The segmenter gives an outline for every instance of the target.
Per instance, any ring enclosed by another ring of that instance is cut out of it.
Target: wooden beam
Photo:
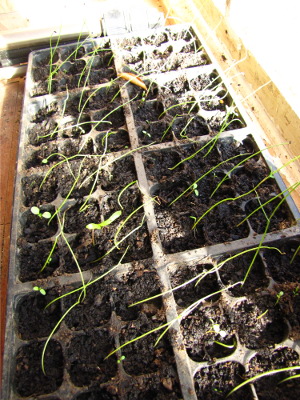
[[[0,284],[1,288],[0,305],[0,347],[1,351],[0,358],[0,378],[2,375],[2,364],[4,344],[6,305],[7,282],[8,276],[11,225],[14,184],[19,137],[19,127],[23,100],[24,86],[24,78],[19,79],[5,82],[5,81],[0,82],[0,146],[1,150],[0,161],[0,267]]]

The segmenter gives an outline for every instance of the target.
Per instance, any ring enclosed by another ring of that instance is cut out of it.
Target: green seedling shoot
[[[268,309],[266,310],[256,318],[257,320],[260,319],[267,314],[269,310]]]
[[[86,226],[87,229],[92,230],[102,229],[104,227],[109,225],[113,222],[118,218],[121,216],[122,212],[123,211],[119,210],[114,213],[106,220],[101,223],[97,224],[93,223],[91,223],[87,225]]]
[[[194,183],[192,189],[193,187],[193,190],[194,194],[198,197],[199,196],[199,192],[197,188],[198,187],[197,183]]]
[[[123,355],[117,360],[118,365],[119,364],[124,360],[125,360],[126,357]]]
[[[292,258],[290,262],[291,265],[295,259],[295,258],[299,252],[300,250],[300,245],[299,245],[294,253]]]
[[[144,135],[149,137],[150,138],[151,138],[151,134],[144,130],[142,130],[142,132]]]
[[[285,292],[281,291],[280,292],[276,294],[277,299],[275,303],[275,305],[277,305],[284,294],[284,293]]]
[[[287,367],[268,371],[258,374],[246,380],[232,389],[226,396],[227,399],[230,396],[235,392],[244,386],[254,382],[255,381],[261,378],[267,377],[275,374],[284,372],[288,372],[300,369],[300,368],[299,364],[298,366]],[[294,377],[298,379],[299,375],[296,375]],[[293,376],[288,378],[286,379],[291,379],[293,378]],[[280,383],[284,381],[279,382]]]
[[[95,245],[94,238],[94,231],[96,230],[100,230],[105,227],[111,224],[118,218],[122,215],[122,211],[120,210],[119,210],[114,213],[107,219],[101,223],[97,224],[93,223],[91,223],[87,225],[86,226],[87,229],[92,230],[92,239],[93,245]]]
[[[300,291],[300,287],[298,286],[293,290],[293,294],[294,296],[298,296]]]
[[[41,218],[50,219],[51,217],[51,213],[46,211],[42,213],[38,207],[34,206],[32,207],[31,208],[31,213],[40,217]]]
[[[45,289],[42,288],[38,286],[34,286],[33,289],[35,291],[37,291],[41,294],[45,296],[46,294],[46,293]]]
[[[218,392],[216,393],[222,394],[223,393],[222,390],[215,388],[213,388],[213,391]]]

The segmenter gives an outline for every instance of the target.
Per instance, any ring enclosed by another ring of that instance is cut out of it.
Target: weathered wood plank
[[[14,81],[0,82],[0,286],[1,290],[0,303],[0,364],[0,377],[2,374],[2,362],[4,346],[5,325],[6,303],[7,284],[9,263],[10,235],[14,185],[16,166],[16,160],[18,148],[20,117],[22,108],[24,88],[24,79],[19,79]]]

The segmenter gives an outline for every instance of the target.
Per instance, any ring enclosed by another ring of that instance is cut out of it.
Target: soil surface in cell
[[[276,296],[271,296],[265,290],[258,292],[237,303],[233,308],[228,308],[228,312],[231,325],[237,332],[241,343],[250,349],[256,349],[265,348],[269,346],[273,346],[283,341],[287,336],[288,329],[278,304]],[[245,330],[245,325],[248,328]]]
[[[219,306],[205,307],[199,306],[196,310],[191,313],[181,321],[181,330],[184,338],[184,342],[188,354],[191,359],[198,362],[205,361],[213,362],[213,360],[230,355],[234,352],[236,345],[236,340],[234,335],[230,326],[230,322],[228,317]]]
[[[34,214],[28,209],[21,217],[23,228],[22,226],[22,230],[23,238],[30,243],[36,243],[40,240],[49,238],[56,234],[58,227],[58,223],[55,216],[52,220],[50,220],[39,215]],[[39,208],[40,214],[42,214],[45,212],[49,212],[53,216],[55,210],[54,206],[45,205]]]
[[[122,349],[122,353],[125,357],[123,361],[123,366],[126,373],[133,376],[136,376],[153,373],[158,373],[162,376],[168,376],[175,366],[174,362],[174,358],[171,346],[166,336],[163,337],[155,347],[155,342],[159,335],[159,332],[154,332],[128,344]],[[121,331],[120,336],[120,343],[123,344],[136,338],[147,332],[152,330],[160,325],[164,322],[164,315],[157,314],[149,318],[143,313],[141,313],[138,319],[127,323]],[[174,377],[174,370],[172,373]]]
[[[124,321],[131,321],[137,319],[141,311],[149,317],[155,316],[157,314],[164,314],[161,298],[159,297],[134,306],[131,306],[136,302],[147,299],[160,293],[160,281],[156,272],[152,271],[147,268],[142,267],[137,269],[131,270],[121,276],[118,275],[112,282],[112,288],[111,297],[113,304],[113,306],[117,316]]]
[[[299,244],[300,246],[299,238],[295,239],[289,240],[284,243],[285,244],[275,243],[273,246],[279,250],[274,249],[264,250],[264,258],[266,262],[268,271],[275,282],[280,283],[290,282],[299,283],[300,278],[300,257]]]
[[[60,301],[55,302],[48,307],[45,307],[58,296],[57,292],[52,289],[46,291],[46,295],[43,295],[39,292],[34,292],[22,298],[17,305],[16,317],[17,331],[22,340],[27,340],[45,337],[49,336],[51,332],[61,317]]]
[[[255,251],[252,251],[243,255],[237,256],[229,254],[218,260],[218,264],[220,265],[219,272],[223,284],[227,287],[238,284],[228,289],[230,294],[236,297],[247,295],[250,295],[261,288],[267,288],[269,281],[266,275],[264,265],[259,255],[255,257]],[[221,265],[222,260],[224,261],[229,260],[223,265]]]
[[[174,290],[173,293],[177,304],[181,307],[187,307],[193,303],[207,296],[209,296],[206,301],[215,301],[219,298],[218,294],[211,296],[214,292],[218,291],[219,287],[216,274],[212,271],[213,265],[208,264],[193,266],[182,266],[177,268],[174,272],[170,271],[171,279],[171,283]]]
[[[111,358],[105,360],[105,358],[114,348],[114,342],[113,337],[108,328],[102,328],[96,331],[90,330],[88,332],[77,335],[72,339],[67,348],[68,370],[72,382],[75,386],[80,387],[92,384],[108,382],[117,375],[117,360],[115,355],[111,356]]]
[[[242,365],[236,362],[226,362],[199,369],[195,376],[195,387],[198,399],[212,400],[225,399],[228,394],[234,387],[243,382],[244,369]],[[236,400],[244,399],[245,400],[252,400],[253,398],[251,391],[249,387],[240,388],[240,391],[232,394],[229,398]]]
[[[267,376],[257,380],[254,383],[255,389],[259,399],[266,400],[277,400],[286,399],[295,400],[299,399],[300,393],[300,388],[298,380],[294,379],[278,384],[283,380],[296,374],[297,374],[297,370],[295,371],[277,373],[273,375]],[[276,350],[270,349],[266,349],[265,351],[261,351],[249,361],[249,370],[246,377],[252,377],[258,374],[278,369],[291,367],[299,365],[299,354],[291,348],[286,347],[282,347]]]
[[[17,350],[14,383],[15,388],[18,394],[23,397],[34,396],[51,393],[60,387],[63,381],[63,374],[64,360],[61,346],[58,342],[51,340],[48,345],[45,354],[45,360],[44,364],[46,375],[44,375],[41,366],[41,357],[45,342],[34,341],[22,346]]]
[[[19,278],[21,282],[31,281],[39,279],[45,278],[53,274],[55,270],[59,267],[60,263],[57,248],[52,252],[51,259],[46,265],[46,263],[54,242],[48,241],[37,243],[28,243],[25,239],[21,238],[18,241],[18,246],[19,250],[17,258],[18,262]]]

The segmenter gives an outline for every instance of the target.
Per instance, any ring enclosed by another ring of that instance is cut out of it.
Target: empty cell
[[[28,344],[21,346],[17,351],[15,358],[16,365],[15,363],[14,387],[18,394],[23,397],[36,396],[51,393],[57,390],[61,385],[63,381],[64,358],[61,345],[56,340],[50,340],[47,346],[44,359],[44,366],[46,374],[43,373],[41,366],[41,358],[45,342],[34,341]]]
[[[111,334],[107,328],[102,328],[101,330],[93,331],[75,336],[71,341],[67,347],[68,373],[73,384],[78,387],[107,382],[114,378],[117,372],[117,362],[115,354],[105,361],[105,357],[114,349],[114,341]]]
[[[56,301],[48,307],[46,307],[51,301],[58,297],[58,292],[54,289],[46,290],[45,296],[38,291],[36,291],[23,297],[18,301],[16,309],[16,320],[17,332],[22,340],[28,340],[46,337],[50,335],[58,322],[62,314],[61,312],[60,301]]]

